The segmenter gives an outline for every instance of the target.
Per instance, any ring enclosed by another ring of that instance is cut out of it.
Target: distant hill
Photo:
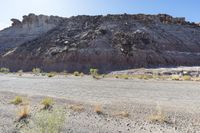
[[[135,15],[124,14],[120,15],[94,16],[77,16],[68,18],[64,18],[55,16],[50,16],[29,14],[28,16],[24,16],[22,22],[16,19],[12,19],[13,22],[12,26],[0,31],[0,67],[7,67],[14,71],[22,69],[28,71],[35,67],[38,67],[46,71],[61,71],[65,70],[69,71],[73,71],[77,70],[87,72],[89,68],[97,68],[104,72],[131,68],[146,67],[175,66],[185,65],[187,66],[200,65],[200,26],[197,24],[185,21],[185,18],[174,18],[169,15],[164,14],[150,15],[139,14]]]

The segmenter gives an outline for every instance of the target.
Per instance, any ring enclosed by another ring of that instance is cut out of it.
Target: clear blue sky
[[[75,15],[83,15],[81,14],[87,15],[112,14],[127,13],[134,14],[141,13],[152,14],[165,13],[169,14],[173,16],[184,17],[189,21],[200,22],[200,0],[2,0],[0,7],[0,29],[10,25],[10,18],[16,18],[21,19],[23,15],[31,13],[39,14],[54,15],[62,16],[67,17]]]

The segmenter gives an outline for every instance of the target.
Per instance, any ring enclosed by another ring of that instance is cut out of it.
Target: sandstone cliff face
[[[12,23],[13,21],[12,26],[1,31],[0,32],[0,53],[2,53],[8,50],[20,45],[25,42],[32,40],[52,29],[56,27],[63,19],[59,17],[51,16],[39,15],[39,16],[32,14],[27,15],[29,16],[23,16],[23,18],[22,23],[20,20],[16,19],[11,19]]]
[[[3,54],[0,60],[0,66],[8,67],[15,71],[21,69],[26,70],[30,70],[34,67],[38,67],[46,71],[64,71],[62,70],[73,71],[77,70],[84,71],[88,71],[89,68],[97,68],[104,72],[112,70],[125,69],[137,67],[151,67],[168,66],[191,65],[200,65],[200,28],[197,24],[188,22],[183,18],[174,18],[168,15],[163,14],[155,15],[146,15],[142,14],[134,15],[123,14],[123,15],[91,16],[79,16],[68,18],[63,18],[60,25],[54,24],[53,29],[46,33],[45,33],[31,41],[21,44],[4,54]],[[26,24],[26,28],[32,22],[25,18],[22,22],[15,20],[13,26],[21,27],[21,23]],[[51,21],[53,23],[59,23],[60,21],[57,22]],[[32,30],[35,30],[34,25]]]

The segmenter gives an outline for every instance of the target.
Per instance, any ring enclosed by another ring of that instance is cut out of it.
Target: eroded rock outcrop
[[[146,15],[142,14],[134,15],[125,14],[121,15],[93,16],[78,16],[69,18],[65,18],[42,16],[37,16],[30,14],[29,16],[25,16],[22,22],[14,20],[15,24],[9,29],[0,32],[0,36],[3,32],[7,32],[15,27],[30,27],[31,31],[26,31],[26,34],[35,33],[42,33],[36,31],[40,30],[44,32],[40,36],[30,41],[26,41],[22,44],[12,48],[11,50],[3,54],[0,59],[0,66],[4,67],[8,67],[12,70],[16,71],[22,69],[28,71],[35,67],[38,67],[46,71],[64,71],[62,70],[73,71],[78,70],[87,72],[91,68],[97,68],[104,72],[112,70],[126,69],[138,67],[178,66],[183,65],[200,65],[200,27],[196,24],[185,21],[185,18],[174,18],[166,14],[152,15]],[[39,25],[40,29],[36,29]],[[20,34],[19,30],[16,34]]]
[[[0,54],[8,50],[20,45],[25,42],[32,40],[45,33],[51,30],[61,23],[60,22],[64,19],[59,17],[54,16],[50,16],[40,15],[38,16],[34,14],[30,14],[27,16],[23,16],[23,20],[21,21],[17,19],[11,19],[12,23],[12,26],[1,31],[0,32]]]

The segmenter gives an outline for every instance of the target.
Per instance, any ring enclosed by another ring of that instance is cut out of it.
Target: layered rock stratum
[[[22,22],[16,19],[12,19],[13,23],[11,27],[5,29],[0,32],[0,51],[1,55],[0,60],[0,67],[7,67],[14,71],[22,69],[28,71],[35,67],[38,67],[46,71],[61,71],[65,70],[70,71],[75,71],[75,70],[87,72],[91,68],[98,68],[100,71],[105,72],[114,70],[135,68],[144,67],[178,66],[189,66],[200,65],[200,28],[199,24],[192,23],[185,20],[185,18],[175,18],[169,15],[164,14],[152,15],[146,15],[142,14],[132,15],[127,14],[117,15],[95,16],[86,16],[86,15],[67,18],[60,17],[29,14],[28,16],[24,16]]]

